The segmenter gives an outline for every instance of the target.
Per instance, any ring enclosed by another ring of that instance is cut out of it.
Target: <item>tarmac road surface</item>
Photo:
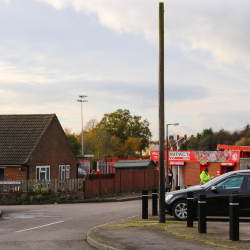
[[[4,211],[3,217],[0,221],[0,249],[6,249],[11,250],[30,249],[34,250],[39,249],[61,249],[59,250],[68,249],[80,250],[95,249],[89,245],[86,240],[87,231],[93,227],[117,220],[140,214],[141,212],[141,200],[136,201],[122,202],[90,203],[74,204],[33,205],[1,206],[0,210]],[[151,200],[149,203],[149,208],[151,208]]]
[[[75,204],[32,205],[2,206],[0,208],[4,212],[1,220],[0,218],[0,250],[4,249],[13,250],[17,249],[20,250],[52,249],[58,250],[71,249],[75,250],[82,249],[86,250],[94,248],[87,243],[86,239],[88,231],[94,227],[107,223],[137,215],[141,215],[142,206],[140,199],[135,201],[117,202],[89,203]],[[208,218],[208,224],[216,222],[221,222],[223,227],[228,231],[228,218],[217,217],[215,218]],[[242,219],[243,224],[241,226],[242,230],[249,225],[250,218]],[[192,242],[184,242],[185,248],[178,249],[191,249]],[[166,221],[176,221],[173,216],[166,215]],[[149,200],[149,214],[151,214],[151,200]],[[175,237],[171,238],[172,241],[181,241]],[[210,246],[204,246],[203,249],[210,249]],[[116,231],[110,238],[115,236]]]

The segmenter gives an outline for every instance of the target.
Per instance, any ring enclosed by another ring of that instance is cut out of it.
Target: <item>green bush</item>
[[[25,202],[26,198],[26,196],[27,195],[23,194],[20,199],[22,203]]]
[[[47,194],[47,189],[46,188],[42,188],[41,191],[42,196],[43,195]]]
[[[30,196],[30,203],[34,203],[33,202],[34,197],[32,196]]]
[[[40,188],[38,186],[34,188],[36,189],[34,190],[36,194],[40,194]]]
[[[41,195],[37,195],[37,200],[40,201],[45,199],[45,197]]]
[[[94,169],[96,172],[97,168],[97,161],[96,163],[94,156],[91,160],[91,168],[92,172]]]

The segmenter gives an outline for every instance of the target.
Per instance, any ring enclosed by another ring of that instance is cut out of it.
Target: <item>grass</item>
[[[238,247],[226,245],[220,244],[215,243],[211,241],[204,240],[194,237],[183,234],[181,234],[176,232],[170,231],[172,230],[167,229],[168,232],[174,235],[185,239],[189,239],[197,241],[203,243],[214,246],[222,248],[232,249],[239,250],[243,250],[245,249],[238,248]]]

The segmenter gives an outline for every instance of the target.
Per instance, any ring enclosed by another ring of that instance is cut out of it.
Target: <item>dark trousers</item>
[[[169,178],[169,185],[171,188],[172,184],[172,179],[174,178],[170,177]]]

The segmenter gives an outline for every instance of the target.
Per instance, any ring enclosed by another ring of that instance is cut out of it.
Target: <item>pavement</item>
[[[186,222],[180,222],[175,220],[172,216],[166,215],[166,224],[158,224],[158,217],[149,216],[149,220],[142,220],[140,216],[136,216],[99,226],[92,229],[87,233],[87,242],[98,249],[133,249],[184,249],[196,250],[205,249],[250,249],[250,218],[242,218],[240,221],[240,241],[229,241],[229,220],[225,217],[208,217],[207,226],[207,234],[198,234],[198,221],[194,221],[194,228],[187,228]]]
[[[65,250],[71,249],[76,250],[93,250],[95,248],[88,244],[86,240],[88,231],[93,227],[132,216],[136,214],[140,214],[141,208],[141,201],[134,200],[136,201],[118,202],[88,203],[72,204],[57,204],[35,205],[0,206],[0,208],[3,212],[2,218],[0,220],[0,250],[30,250],[42,249]]]

